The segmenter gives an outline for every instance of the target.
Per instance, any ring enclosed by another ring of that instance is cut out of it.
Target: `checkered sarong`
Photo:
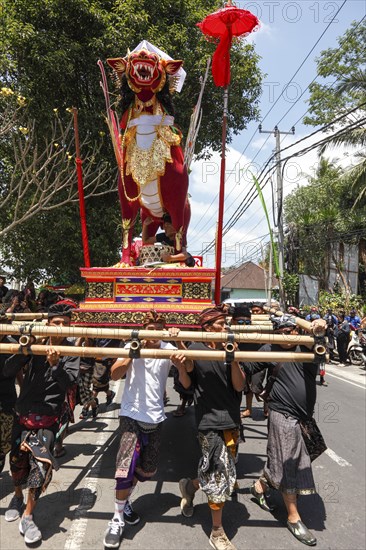
[[[78,383],[80,402],[83,406],[89,403],[93,399],[92,392],[92,383],[93,371],[87,371],[85,372],[81,372],[78,379]]]

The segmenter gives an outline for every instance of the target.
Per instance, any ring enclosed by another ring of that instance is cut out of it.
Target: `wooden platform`
[[[78,325],[99,326],[141,326],[144,313],[152,309],[163,312],[166,316],[167,324],[182,327],[196,327],[198,320],[198,315],[205,307],[209,307],[212,303],[212,281],[215,275],[215,269],[198,268],[174,267],[149,268],[136,267],[126,268],[81,268],[81,273],[86,281],[86,297],[73,316],[73,323]]]

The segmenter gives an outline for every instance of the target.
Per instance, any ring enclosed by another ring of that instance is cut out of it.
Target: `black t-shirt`
[[[231,377],[231,366],[226,367],[223,361],[202,360],[194,360],[194,370],[190,374],[194,387],[194,396],[196,420],[197,426],[199,431],[208,430],[221,430],[234,428],[240,425],[240,412],[241,392],[237,392],[233,387]],[[194,342],[187,349],[194,350],[205,351],[210,349],[207,345],[202,342]]]
[[[262,343],[246,342],[240,342],[238,345],[239,350],[245,352],[253,352],[260,351],[258,350],[262,347]]]
[[[269,408],[278,412],[290,415],[294,418],[301,420],[309,419],[313,416],[316,399],[316,378],[318,369],[318,365],[314,363],[301,363],[292,362],[288,363],[283,363],[275,379],[272,389],[270,393]],[[278,345],[272,345],[268,344],[262,347],[260,351],[287,352]],[[294,352],[305,352],[309,353],[309,349],[302,346],[294,347],[287,351]]]
[[[4,375],[14,377],[21,368],[25,366],[25,371],[24,378],[21,390],[15,406],[16,411],[21,415],[25,415],[32,413],[43,415],[56,415],[60,414],[67,389],[77,382],[79,371],[80,357],[65,356],[61,357],[57,366],[51,367],[44,356],[33,356],[13,355],[7,359],[4,369]],[[70,340],[65,339],[61,345],[74,345]]]
[[[0,289],[0,303],[2,302],[2,298],[4,298],[8,291],[9,290],[8,287],[4,286],[1,286]]]

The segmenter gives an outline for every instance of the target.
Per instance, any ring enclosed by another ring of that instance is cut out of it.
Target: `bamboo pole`
[[[225,342],[230,341],[231,337],[228,332],[181,331],[176,335],[171,335],[168,330],[138,330],[111,328],[73,327],[60,327],[45,325],[30,325],[16,326],[5,324],[0,324],[0,334],[15,335],[22,335],[40,337],[78,337],[87,338],[106,338],[124,340],[129,340],[136,336],[141,340],[147,340],[149,339],[171,341],[214,342]],[[314,346],[314,336],[288,335],[274,334],[273,332],[269,334],[261,334],[239,333],[234,335],[235,342],[260,343],[289,343],[309,345]]]
[[[9,320],[14,321],[21,321],[44,320],[48,320],[48,312],[27,312],[25,313],[6,313],[4,314]],[[256,315],[251,316],[252,321],[269,321],[269,314],[260,314]],[[279,313],[282,315],[282,312]]]
[[[237,361],[274,362],[313,362],[316,358],[315,353],[306,353],[286,351],[282,352],[245,352],[235,351],[233,360]],[[218,350],[207,351],[193,350],[167,350],[148,348],[144,348],[140,350],[140,358],[168,359],[172,358],[183,353],[185,357],[189,359],[214,360],[225,361],[227,352]],[[83,358],[88,357],[129,358],[129,350],[120,348],[101,348],[66,346],[51,346],[55,351],[59,352],[61,356],[78,356]],[[19,345],[13,344],[0,344],[0,353],[5,354],[46,355],[49,346],[41,345],[32,345],[22,350]]]
[[[272,315],[281,316],[284,314],[283,312],[276,308],[271,307],[267,306],[263,306],[264,311],[265,311]]]
[[[28,321],[39,320],[48,319],[48,314],[47,312],[43,312],[35,313],[29,312],[27,313],[5,313],[6,318],[12,321]]]
[[[253,313],[251,316],[251,320],[260,321],[269,321],[270,319],[270,318],[269,314],[257,314],[253,315]]]
[[[302,328],[308,332],[312,332],[312,326],[311,322],[307,321],[306,320],[299,317],[295,317],[296,325],[301,328]],[[269,313],[280,317],[284,315],[284,312],[271,308],[264,306],[264,309],[269,312]]]

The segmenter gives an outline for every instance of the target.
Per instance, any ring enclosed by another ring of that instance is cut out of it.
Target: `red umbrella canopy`
[[[230,50],[233,36],[239,37],[251,33],[259,24],[258,18],[249,11],[232,6],[231,3],[223,8],[209,15],[201,22],[197,25],[205,35],[219,40],[218,46],[213,56],[212,67],[213,78],[216,86],[222,86],[226,87],[230,82]]]

